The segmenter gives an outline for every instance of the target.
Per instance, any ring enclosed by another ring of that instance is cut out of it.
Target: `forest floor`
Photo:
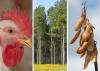
[[[67,71],[67,67],[66,64],[62,65],[63,64],[34,64],[34,71]]]

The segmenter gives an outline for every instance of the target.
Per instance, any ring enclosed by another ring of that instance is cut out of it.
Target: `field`
[[[59,64],[34,64],[34,71],[66,71],[67,69],[66,63],[65,65]]]

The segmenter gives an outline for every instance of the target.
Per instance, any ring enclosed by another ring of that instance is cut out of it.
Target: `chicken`
[[[8,11],[3,13],[0,20],[0,71],[9,71],[10,66],[11,67],[14,67],[20,63],[23,57],[24,53],[24,47],[28,47],[31,48],[32,46],[31,40],[32,36],[32,23],[31,21],[25,12],[20,13],[19,9],[13,9],[15,10]]]

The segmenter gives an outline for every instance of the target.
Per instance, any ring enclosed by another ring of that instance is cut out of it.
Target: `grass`
[[[67,67],[65,63],[65,65],[59,64],[34,64],[34,71],[67,71]]]

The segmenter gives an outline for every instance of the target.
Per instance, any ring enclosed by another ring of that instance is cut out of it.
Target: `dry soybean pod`
[[[83,10],[82,13],[78,21],[76,22],[75,27],[75,31],[77,31],[81,29],[82,25],[83,23],[84,25],[85,17]]]
[[[86,50],[88,42],[84,42],[82,46],[77,49],[77,53],[80,54],[84,52]]]
[[[84,52],[80,54],[80,58],[81,58],[85,55],[86,51],[86,49]]]
[[[70,44],[73,44],[79,36],[81,32],[81,30],[77,31],[77,32],[70,42]]]

